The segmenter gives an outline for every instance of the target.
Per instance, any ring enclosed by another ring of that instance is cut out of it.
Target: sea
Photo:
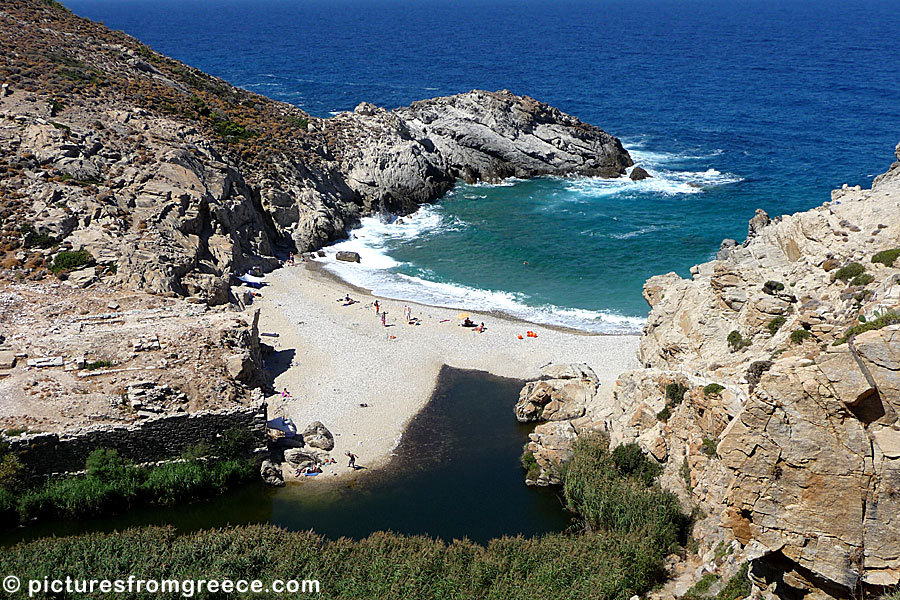
[[[620,137],[635,161],[654,177],[646,180],[552,177],[471,185],[461,183],[441,199],[400,220],[390,215],[369,218],[334,248],[360,251],[361,265],[344,265],[326,258],[327,267],[349,281],[387,297],[476,310],[499,311],[529,320],[600,333],[638,333],[649,310],[640,293],[647,277],[672,271],[688,277],[691,265],[712,259],[724,237],[743,241],[756,207],[773,216],[805,210],[828,200],[830,190],[843,184],[867,186],[891,164],[900,133],[900,7],[895,0],[338,0],[62,0],[72,11],[129,33],[155,49],[247,89],[298,106],[318,117],[330,117],[366,101],[391,108],[420,99],[480,89],[504,89],[538,98]]]

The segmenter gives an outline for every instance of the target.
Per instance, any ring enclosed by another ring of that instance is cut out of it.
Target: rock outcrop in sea
[[[868,189],[844,187],[833,191],[830,202],[807,212],[773,218],[759,210],[751,221],[745,244],[724,244],[716,260],[693,267],[691,280],[672,273],[648,279],[643,292],[652,309],[642,335],[638,356],[645,368],[621,374],[611,395],[601,390],[585,402],[590,376],[583,387],[568,394],[559,380],[529,382],[516,411],[547,421],[537,427],[528,446],[541,470],[529,476],[534,484],[554,483],[577,435],[589,430],[607,436],[612,446],[634,441],[664,466],[661,483],[706,515],[695,527],[694,536],[700,543],[699,554],[675,569],[676,578],[659,596],[680,595],[705,572],[728,577],[745,558],[751,561],[750,576],[757,593],[767,598],[847,598],[879,593],[900,583],[900,248],[900,165],[898,161]],[[536,406],[586,407],[584,415],[556,420],[557,409],[543,419]]]

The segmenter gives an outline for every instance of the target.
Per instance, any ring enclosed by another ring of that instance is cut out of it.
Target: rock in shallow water
[[[650,178],[652,177],[646,170],[638,166],[633,169],[630,175],[630,179],[633,181],[638,181]]]

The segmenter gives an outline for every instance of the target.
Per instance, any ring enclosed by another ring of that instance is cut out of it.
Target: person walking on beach
[[[404,316],[406,321],[409,322],[411,319],[411,308],[407,305],[405,306],[404,307]]]
[[[380,312],[380,306],[378,301],[377,299],[374,303],[374,306],[376,311],[376,315],[378,315]]]
[[[348,468],[353,468],[355,471],[356,467],[356,463],[357,455],[354,454],[348,450],[348,451],[344,452],[349,459]]]
[[[386,326],[386,312],[381,312],[381,318],[382,324],[385,328]]]

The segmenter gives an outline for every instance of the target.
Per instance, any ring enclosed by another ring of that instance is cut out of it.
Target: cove
[[[146,507],[118,515],[73,521],[47,521],[0,535],[0,546],[47,536],[71,535],[93,531],[107,532],[149,525],[171,526],[183,533],[232,525],[268,523],[292,530],[312,530],[334,539],[345,537],[359,539],[381,529],[409,535],[426,535],[449,540],[467,538],[480,544],[504,535],[532,536],[565,530],[572,522],[555,490],[527,488],[519,458],[533,425],[519,424],[511,411],[523,383],[519,380],[497,377],[486,373],[443,367],[433,397],[423,410],[411,421],[389,465],[348,483],[336,484],[314,480],[279,488],[268,488],[261,483],[247,486],[206,502],[170,507]]]

